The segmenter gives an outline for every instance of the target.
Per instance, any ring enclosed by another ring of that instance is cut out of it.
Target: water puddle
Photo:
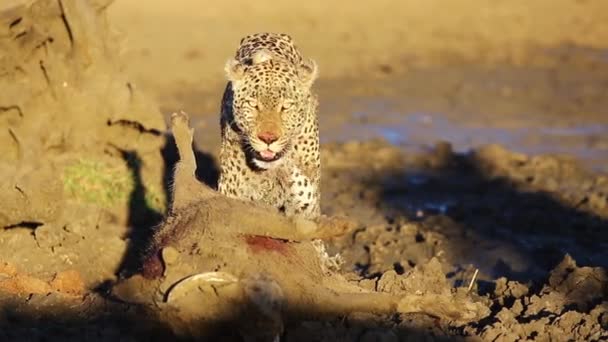
[[[608,172],[608,144],[606,140],[594,145],[594,141],[600,140],[608,134],[608,124],[587,124],[563,127],[527,127],[505,128],[497,126],[481,125],[465,121],[458,122],[451,120],[440,114],[432,113],[377,113],[366,115],[356,112],[353,116],[354,121],[345,123],[337,130],[333,134],[327,141],[366,140],[376,138],[383,138],[395,145],[419,145],[430,146],[439,141],[447,141],[451,143],[455,151],[464,153],[476,147],[487,144],[500,144],[512,150],[530,155],[549,154],[569,155],[579,159],[593,170],[601,172]],[[382,119],[376,121],[377,116]]]

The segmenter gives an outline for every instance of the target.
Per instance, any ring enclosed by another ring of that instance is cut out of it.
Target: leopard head
[[[278,164],[282,158],[291,148],[294,138],[300,131],[311,112],[311,87],[317,75],[317,67],[314,61],[308,60],[296,65],[280,58],[275,58],[270,51],[261,50],[253,54],[252,58],[245,60],[232,59],[227,62],[225,70],[233,92],[232,101],[232,124],[240,135],[244,149],[252,156],[253,161],[259,168],[266,169]]]

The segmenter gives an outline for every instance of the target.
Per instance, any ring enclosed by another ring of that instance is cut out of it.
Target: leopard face
[[[239,133],[244,150],[249,154],[257,167],[264,169],[279,165],[283,156],[290,151],[294,143],[294,137],[298,135],[309,115],[315,115],[312,98],[311,87],[317,72],[315,63],[311,61],[303,61],[295,65],[288,60],[277,58],[269,50],[262,49],[252,54],[251,58],[240,60],[234,59],[227,62],[226,70],[232,91],[232,119],[231,126]]]

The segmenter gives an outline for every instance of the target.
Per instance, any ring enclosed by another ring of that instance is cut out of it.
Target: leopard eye
[[[253,108],[256,108],[257,110],[258,105],[257,100],[256,100],[252,98],[248,98],[250,99],[246,99],[245,102],[247,105]]]
[[[281,110],[284,111],[288,110],[292,108],[294,104],[292,101],[285,101],[282,103]]]

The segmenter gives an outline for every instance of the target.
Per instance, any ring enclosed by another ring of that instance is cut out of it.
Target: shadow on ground
[[[143,308],[120,303],[103,301],[99,298],[88,298],[83,301],[75,300],[74,305],[69,304],[44,306],[52,302],[41,296],[30,297],[31,304],[25,311],[22,304],[6,305],[0,310],[0,315],[5,318],[0,323],[0,340],[5,341],[39,340],[50,341],[83,340],[95,342],[116,340],[167,341],[215,340],[230,341],[242,341],[238,328],[239,324],[234,321],[221,321],[194,323],[190,324],[188,330],[178,330],[183,336],[176,336],[167,319],[159,319]],[[434,318],[419,314],[410,314],[386,317],[368,316],[331,318],[321,321],[286,321],[282,341],[322,341],[345,340],[345,341],[406,339],[410,341],[426,341],[430,339],[444,341],[461,340],[453,335],[456,331],[447,328]]]
[[[141,160],[136,151],[120,150],[121,155],[130,170],[133,181],[134,187],[129,196],[129,205],[128,224],[130,228],[128,236],[128,246],[118,271],[123,276],[128,276],[138,272],[140,265],[140,258],[149,242],[155,228],[162,220],[164,213],[159,212],[147,204],[146,197],[146,190],[143,184],[141,172]],[[163,188],[165,195],[165,208],[169,208],[172,199],[171,187],[174,167],[179,159],[174,139],[171,135],[166,135],[164,145],[161,151],[163,159]],[[216,190],[219,174],[219,169],[212,155],[199,150],[193,146],[198,167],[196,173],[197,179]]]
[[[527,168],[528,161],[493,160],[490,165],[473,153],[467,155],[448,153],[436,167],[424,170],[396,172],[367,180],[368,186],[381,188],[378,207],[385,211],[389,222],[391,217],[401,215],[421,223],[424,230],[436,232],[444,236],[447,257],[456,264],[472,264],[493,278],[504,276],[511,279],[525,282],[543,277],[568,253],[581,265],[608,267],[608,260],[605,253],[608,242],[608,220],[590,210],[587,204],[592,195],[591,189],[586,189],[581,185],[592,180],[576,172],[564,172],[568,167],[543,167],[542,162],[535,168]],[[494,166],[509,163],[515,165],[498,171]]]

